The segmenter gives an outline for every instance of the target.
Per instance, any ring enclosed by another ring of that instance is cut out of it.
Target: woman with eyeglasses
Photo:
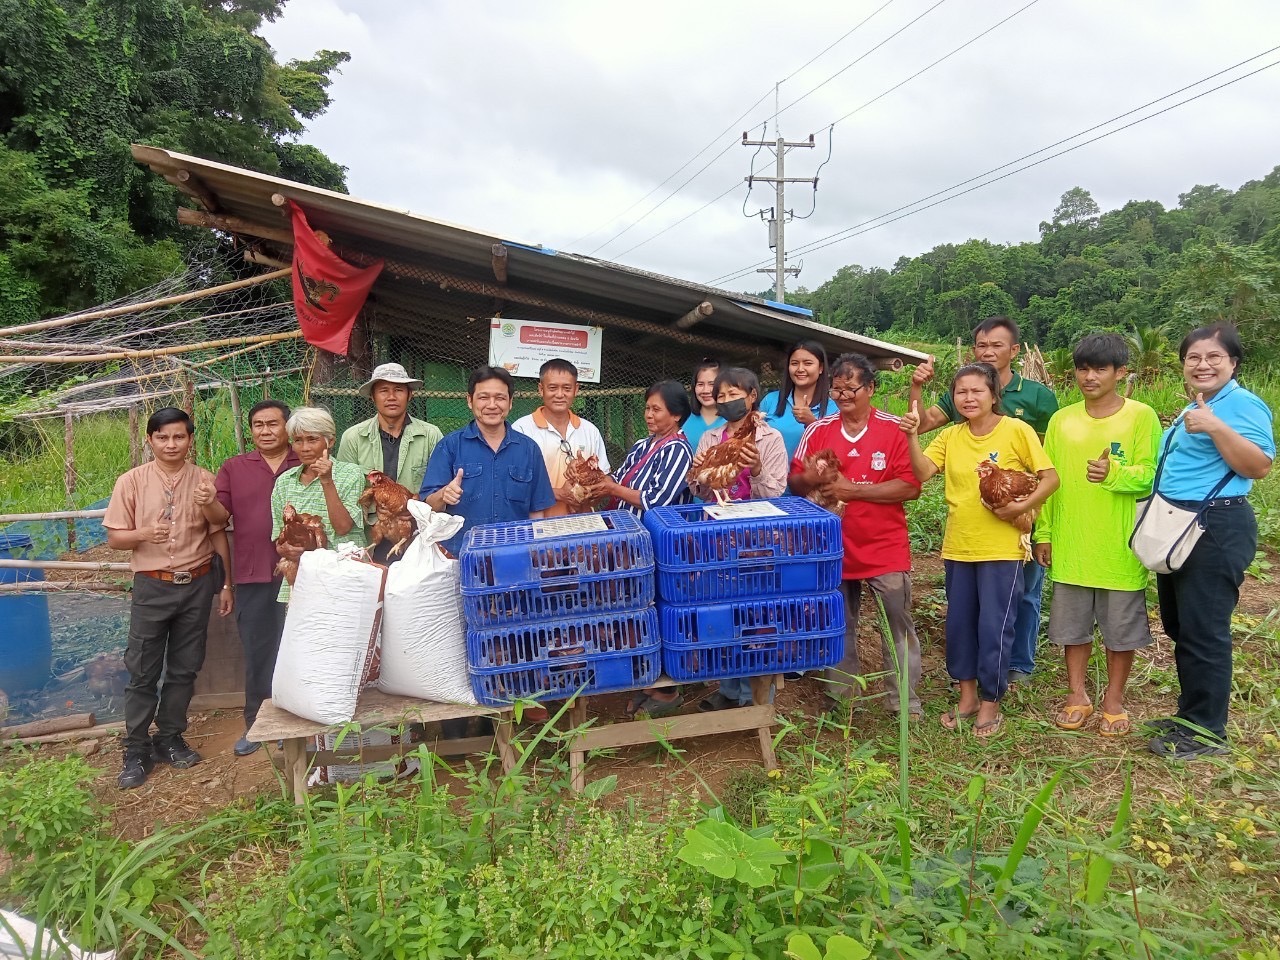
[[[1156,492],[1176,506],[1192,509],[1205,508],[1201,521],[1205,531],[1179,570],[1156,576],[1162,624],[1173,645],[1180,688],[1177,715],[1151,723],[1157,734],[1149,742],[1150,751],[1173,760],[1227,753],[1226,725],[1232,681],[1232,617],[1245,571],[1256,555],[1257,536],[1256,518],[1247,498],[1254,482],[1268,475],[1276,452],[1270,408],[1256,395],[1240,385],[1236,378],[1243,356],[1242,344],[1234,326],[1218,324],[1192,330],[1180,344],[1179,355],[1190,403],[1164,433],[1155,481]]]
[[[692,448],[696,450],[704,434],[709,431],[723,426],[725,422],[718,412],[715,394],[715,382],[721,367],[720,361],[710,358],[705,358],[694,370],[691,389],[691,414],[682,428]]]
[[[780,388],[765,395],[760,406],[770,425],[782,434],[788,459],[793,456],[806,427],[816,420],[837,413],[837,406],[829,397],[828,363],[825,349],[817,341],[803,340],[792,345],[787,354]]]

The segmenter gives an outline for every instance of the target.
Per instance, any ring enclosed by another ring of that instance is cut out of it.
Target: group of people
[[[1130,732],[1123,690],[1136,650],[1151,642],[1145,601],[1146,571],[1127,547],[1138,501],[1155,486],[1173,503],[1198,504],[1217,488],[1203,516],[1207,531],[1181,570],[1157,577],[1161,617],[1174,646],[1181,688],[1177,716],[1157,723],[1150,749],[1178,759],[1223,751],[1231,675],[1230,616],[1256,545],[1256,526],[1246,497],[1253,480],[1267,475],[1275,452],[1269,409],[1235,379],[1244,354],[1236,331],[1223,325],[1194,330],[1179,348],[1191,403],[1163,434],[1154,410],[1120,394],[1129,361],[1124,339],[1111,333],[1086,336],[1073,352],[1081,402],[1058,411],[1053,391],[1014,372],[1020,336],[1013,320],[993,316],[974,330],[974,362],[961,367],[935,405],[923,405],[922,391],[935,375],[931,360],[913,372],[909,412],[898,418],[875,407],[879,371],[867,356],[848,352],[829,362],[821,343],[801,340],[788,351],[779,389],[763,395],[755,372],[705,360],[686,385],[670,379],[645,391],[645,435],[612,471],[601,431],[572,410],[579,382],[573,363],[550,359],[539,372],[540,408],[512,423],[513,379],[504,368],[480,366],[466,385],[472,422],[449,435],[409,414],[411,395],[423,384],[395,363],[381,364],[360,389],[376,412],[341,435],[327,410],[263,400],[248,414],[255,449],[225,461],[216,476],[188,462],[194,426],[186,411],[163,407],[146,424],[153,460],[119,477],[104,521],[111,547],[130,551],[135,575],[129,641],[122,790],[142,785],[157,760],[185,769],[201,759],[182,737],[214,596],[223,617],[234,611],[245,651],[246,734],[270,689],[289,590],[275,570],[280,557],[297,560],[300,549],[278,544],[285,504],[320,517],[330,544],[364,543],[373,520],[358,504],[368,471],[379,471],[465,523],[445,547],[456,554],[473,525],[561,515],[573,508],[564,468],[577,455],[599,458],[606,507],[636,512],[710,496],[689,478],[690,468],[758,411],[753,442],[728,493],[736,500],[817,494],[843,503],[843,578],[849,638],[843,662],[825,671],[823,690],[836,707],[861,690],[856,633],[862,589],[876,597],[887,621],[885,707],[919,716],[920,645],[911,615],[911,556],[905,507],[934,475],[943,475],[948,513],[943,548],[947,602],[946,664],[960,697],[940,721],[951,730],[971,721],[975,735],[990,738],[1003,724],[1000,703],[1010,686],[1034,671],[1044,573],[1055,582],[1047,636],[1064,648],[1070,689],[1054,721],[1064,729],[1080,729],[1094,713],[1085,678],[1095,625],[1106,648],[1108,683],[1100,704],[1102,735]],[[1039,480],[988,508],[978,463]],[[682,706],[680,690],[662,687],[637,693],[627,711],[659,715]],[[699,709],[729,709],[752,702],[748,681],[725,679]],[[815,468],[812,454],[830,451],[840,462],[836,479]],[[1022,532],[1037,515],[1030,561]],[[242,757],[259,748],[245,736],[233,748]],[[224,531],[234,525],[234,556]],[[942,427],[926,447],[919,437]]]

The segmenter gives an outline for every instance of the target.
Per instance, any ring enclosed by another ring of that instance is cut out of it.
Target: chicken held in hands
[[[846,504],[831,493],[831,485],[842,478],[839,455],[829,447],[809,455],[803,458],[804,476],[811,486],[807,499],[839,516],[843,515]]]
[[[417,533],[416,525],[406,506],[408,501],[415,498],[414,493],[379,470],[367,472],[366,478],[368,485],[359,497],[358,504],[367,512],[372,506],[378,517],[370,529],[370,542],[366,552],[371,555],[374,548],[384,540],[394,544],[387,553],[388,557],[398,555]]]
[[[589,513],[604,496],[609,475],[603,472],[599,466],[599,457],[593,454],[588,456],[580,449],[567,462],[564,475],[564,484],[569,495],[567,502],[571,513]]]
[[[277,545],[299,548],[304,552],[328,547],[328,541],[321,516],[298,512],[290,502],[284,506],[282,531],[276,541]],[[274,571],[278,574],[283,575],[291,586],[295,583],[298,571],[298,560],[281,556]]]
[[[1029,496],[1036,490],[1040,482],[1039,476],[1021,471],[1003,469],[990,460],[984,460],[977,465],[976,470],[979,476],[979,492],[983,505],[992,510]],[[1029,510],[1017,515],[1011,522],[1022,534],[1020,540],[1027,559],[1031,558],[1031,535],[1037,511]]]
[[[755,434],[762,415],[757,411],[749,412],[731,437],[695,456],[686,479],[691,483],[697,483],[710,489],[717,503],[724,505],[731,501],[729,493],[743,472],[759,460],[760,455],[755,440]]]

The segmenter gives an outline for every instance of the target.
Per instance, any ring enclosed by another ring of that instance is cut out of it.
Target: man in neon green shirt
[[[1128,347],[1118,334],[1092,334],[1082,339],[1073,352],[1076,381],[1085,400],[1059,410],[1050,420],[1044,446],[1062,481],[1045,505],[1035,529],[1035,560],[1047,569],[1055,585],[1047,637],[1064,648],[1070,690],[1055,719],[1056,726],[1070,730],[1081,729],[1095,710],[1085,687],[1095,622],[1105,646],[1108,678],[1101,705],[1103,736],[1124,736],[1132,729],[1124,704],[1124,691],[1136,650],[1151,644],[1145,597],[1148,573],[1128,546],[1138,499],[1150,493],[1160,439],[1160,423],[1150,406],[1122,397],[1116,388],[1127,376]]]

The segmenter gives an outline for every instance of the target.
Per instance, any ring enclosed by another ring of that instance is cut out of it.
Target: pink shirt
[[[211,560],[214,551],[210,535],[224,527],[210,524],[194,500],[195,491],[203,478],[213,483],[214,477],[207,471],[187,462],[171,486],[168,475],[153,461],[127,471],[116,482],[103,521],[104,528],[132,530],[151,525],[163,518],[170,521],[171,537],[166,543],[141,542],[131,551],[130,568],[134,571],[189,571]]]
[[[269,583],[277,581],[274,571],[279,558],[272,537],[273,519],[271,508],[271,497],[276,478],[285,471],[302,464],[290,447],[278,470],[274,471],[257,450],[229,458],[219,470],[215,482],[218,500],[231,515],[233,526],[232,547],[232,583]]]

